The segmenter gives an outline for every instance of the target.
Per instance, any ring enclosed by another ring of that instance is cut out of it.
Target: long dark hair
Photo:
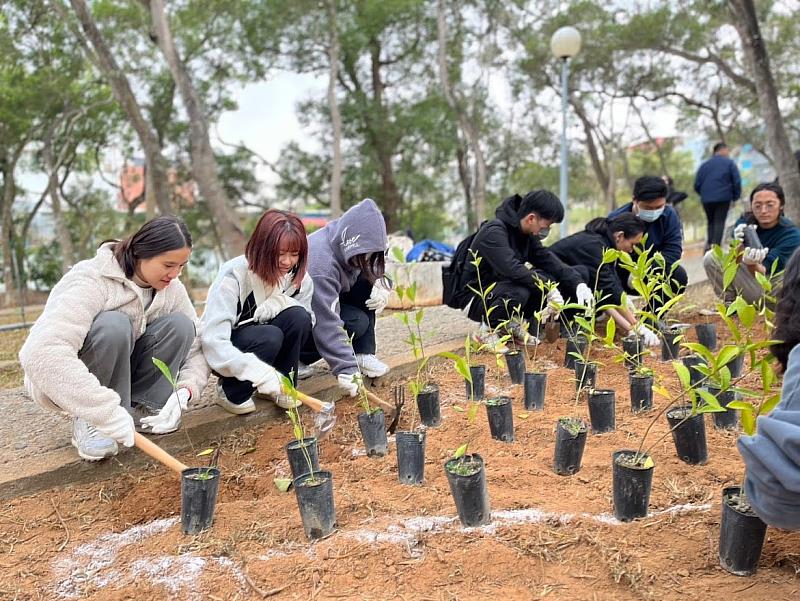
[[[781,341],[771,347],[772,353],[785,370],[787,365],[789,354],[796,344],[800,343],[800,320],[797,319],[798,301],[800,301],[800,248],[793,253],[787,264],[784,272],[783,281],[775,311],[775,328],[773,334],[773,339]]]
[[[384,252],[374,252],[372,253],[364,253],[352,256],[348,261],[350,265],[360,270],[365,279],[371,284],[375,284],[376,282],[384,277],[385,267]]]
[[[282,246],[290,252],[299,253],[298,263],[294,271],[293,284],[299,288],[305,274],[308,252],[308,245],[305,229],[299,217],[287,211],[272,209],[263,214],[258,223],[245,248],[245,255],[250,270],[263,280],[269,285],[275,286],[280,279],[279,259]]]
[[[163,215],[146,222],[136,233],[121,240],[106,240],[100,245],[113,241],[112,252],[127,277],[132,278],[139,261],[151,258],[173,250],[192,247],[192,240],[191,235],[184,221],[174,215]]]
[[[763,182],[754,187],[749,196],[750,210],[748,214],[747,221],[748,223],[758,225],[758,222],[752,212],[752,202],[756,193],[762,191],[771,191],[776,195],[780,202],[781,216],[783,215],[783,210],[786,202],[784,190],[777,182]]]
[[[586,231],[602,234],[610,237],[611,234],[621,231],[626,239],[634,238],[636,236],[645,232],[645,222],[631,212],[626,212],[617,216],[607,218],[599,217],[591,220],[585,227]]]

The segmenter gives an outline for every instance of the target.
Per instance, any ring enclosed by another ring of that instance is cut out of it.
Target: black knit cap
[[[667,186],[661,177],[653,176],[642,176],[635,181],[633,192],[633,199],[641,201],[650,201],[666,197],[667,193]]]

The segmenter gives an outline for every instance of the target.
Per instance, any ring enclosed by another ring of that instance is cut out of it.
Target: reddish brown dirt
[[[322,447],[322,465],[333,472],[338,530],[328,539],[311,544],[304,538],[294,494],[278,492],[271,480],[288,469],[283,448],[291,435],[289,423],[276,423],[259,430],[243,431],[224,440],[221,489],[213,529],[196,537],[182,536],[178,522],[180,495],[178,479],[158,467],[124,473],[110,481],[49,491],[4,503],[0,512],[0,599],[256,599],[269,592],[277,599],[477,599],[502,596],[508,599],[654,599],[717,598],[796,599],[800,534],[770,529],[756,576],[739,579],[719,569],[717,555],[721,487],[738,482],[744,468],[734,446],[737,434],[715,431],[708,417],[709,463],[692,467],[678,460],[670,436],[654,446],[655,470],[649,518],[624,525],[611,520],[611,451],[634,446],[653,414],[631,415],[625,370],[603,351],[598,386],[617,389],[617,432],[589,437],[581,471],[572,477],[559,477],[551,471],[554,423],[561,415],[588,416],[584,402],[575,405],[571,372],[563,368],[564,341],[541,347],[540,356],[558,366],[549,371],[545,409],[541,414],[522,410],[521,388],[508,385],[507,376],[489,377],[488,386],[498,386],[515,398],[515,443],[492,441],[482,407],[473,425],[451,407],[464,401],[464,384],[444,363],[433,370],[443,398],[443,425],[428,432],[425,486],[411,488],[397,483],[395,450],[381,460],[353,453],[361,448],[354,405],[348,401],[338,403],[339,425]],[[493,512],[493,526],[464,530],[458,525],[442,464],[465,441],[484,457]],[[678,388],[669,365],[648,359],[669,389]],[[663,417],[651,433],[653,441],[667,432]],[[376,390],[388,400],[391,389]]]

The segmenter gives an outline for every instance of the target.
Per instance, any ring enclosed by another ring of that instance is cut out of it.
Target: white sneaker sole
[[[71,443],[76,449],[79,456],[84,460],[92,462],[100,461],[118,455],[119,449],[110,454],[107,454],[99,457],[85,454],[81,449],[76,440],[72,437]]]
[[[256,407],[254,403],[251,399],[239,405],[228,402],[224,402],[218,398],[216,400],[216,404],[231,414],[239,415],[243,415],[251,413],[255,411]]]

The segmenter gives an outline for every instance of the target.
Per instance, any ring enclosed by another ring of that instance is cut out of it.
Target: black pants
[[[536,320],[534,314],[542,309],[542,291],[532,285],[528,286],[508,281],[498,281],[486,299],[486,310],[480,297],[475,293],[469,312],[469,319],[478,322],[487,323],[490,327],[495,328],[502,322],[512,317],[517,307],[521,308],[521,316],[533,324]],[[485,314],[489,311],[488,320]],[[492,285],[490,281],[486,286]]]
[[[241,351],[255,354],[263,362],[273,366],[280,373],[287,376],[291,373],[297,374],[300,351],[310,337],[311,331],[311,317],[303,307],[293,306],[282,311],[268,324],[250,324],[234,330],[231,336],[231,343]],[[223,389],[227,398],[231,403],[240,404],[250,398],[255,391],[253,383],[224,376],[221,380]]]
[[[355,354],[364,354],[373,355],[377,352],[375,331],[376,317],[374,311],[366,308],[365,303],[370,297],[373,286],[368,280],[360,276],[350,290],[339,294],[339,313],[348,336],[352,338],[352,345]],[[309,337],[300,354],[300,360],[307,365],[321,359],[312,336]]]
[[[707,241],[705,249],[706,252],[715,244],[719,245],[721,244],[724,231],[725,223],[731,202],[716,202],[714,203],[703,203],[703,207],[706,214],[708,223],[707,228]]]

